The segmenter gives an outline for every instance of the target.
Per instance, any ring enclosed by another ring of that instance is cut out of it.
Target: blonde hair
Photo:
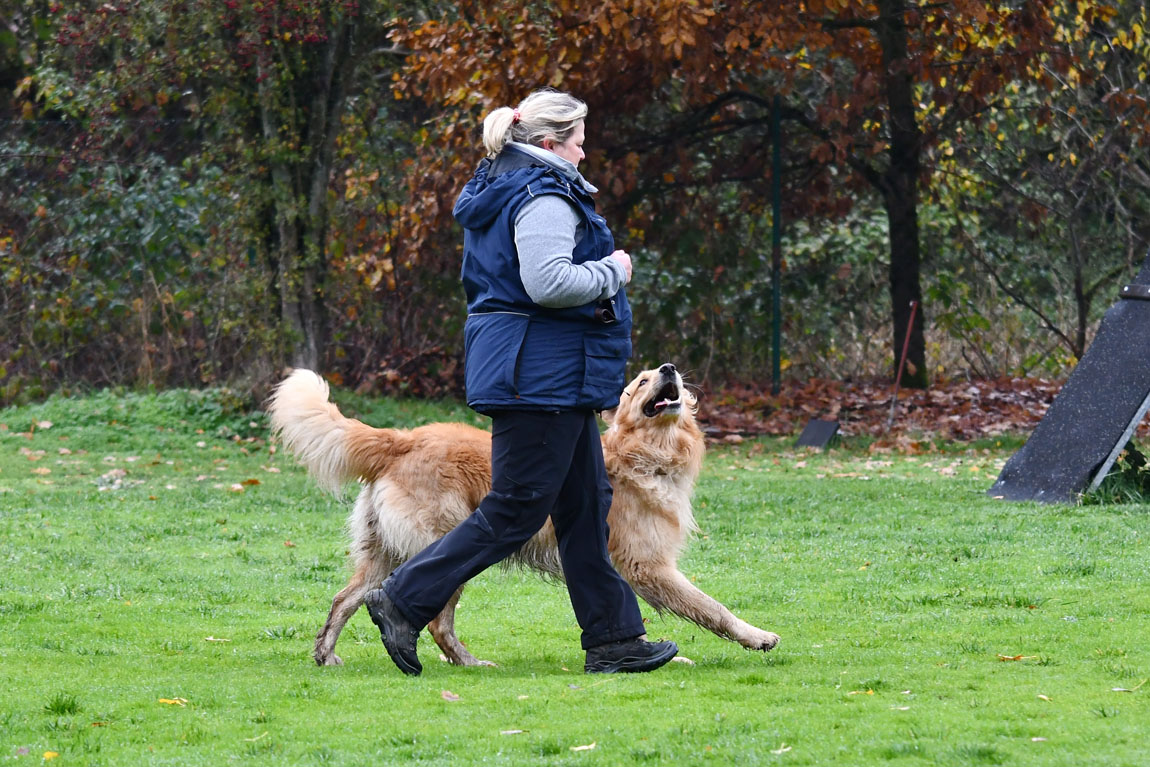
[[[483,124],[483,142],[489,158],[497,155],[510,140],[538,146],[549,138],[561,143],[565,141],[573,134],[579,123],[585,119],[588,109],[584,102],[566,93],[551,89],[542,89],[532,93],[515,108],[501,107],[494,110],[485,117]],[[517,111],[520,119],[514,119]]]

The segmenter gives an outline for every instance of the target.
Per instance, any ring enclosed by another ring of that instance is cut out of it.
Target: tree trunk
[[[324,289],[328,267],[327,250],[330,217],[329,190],[334,149],[346,103],[347,82],[355,65],[353,21],[347,18],[334,24],[327,42],[312,60],[304,59],[293,83],[278,83],[292,94],[287,104],[280,101],[272,77],[261,78],[261,117],[265,141],[278,148],[269,164],[272,180],[274,216],[274,256],[277,263],[282,322],[286,337],[288,364],[319,371],[324,362],[330,330]],[[293,148],[282,147],[285,135],[297,137]],[[308,147],[306,154],[296,147]]]
[[[905,23],[906,3],[902,0],[880,0],[877,32],[882,50],[886,96],[888,104],[891,141],[890,162],[881,182],[882,196],[888,219],[890,243],[889,283],[892,311],[894,363],[896,376],[909,326],[910,335],[901,385],[913,388],[925,388],[927,384],[923,314],[920,275],[920,251],[917,212],[917,184],[920,171],[921,135],[916,121],[912,78],[907,66],[907,33]],[[911,325],[911,302],[919,304]]]
[[[322,274],[317,274],[317,265],[309,262],[304,248],[306,219],[301,213],[302,196],[298,187],[299,168],[288,159],[289,153],[280,150],[273,153],[274,159],[269,161],[274,219],[272,234],[272,260],[276,264],[282,326],[288,365],[319,371],[321,366],[323,341],[322,314],[316,311],[315,303],[322,300],[322,294],[317,295],[315,288]],[[273,92],[272,77],[261,81],[261,121],[265,141],[271,146],[279,146],[283,141],[280,131],[283,106],[279,104]]]

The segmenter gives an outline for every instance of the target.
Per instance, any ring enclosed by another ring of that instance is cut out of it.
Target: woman
[[[551,516],[571,602],[581,628],[586,672],[649,671],[665,664],[678,652],[674,642],[648,643],[635,595],[607,558],[607,519],[612,493],[604,465],[595,412],[617,406],[630,351],[631,313],[622,287],[631,279],[631,258],[615,246],[604,219],[594,212],[594,188],[577,171],[584,154],[586,104],[565,93],[545,89],[532,94],[515,108],[496,108],[484,121],[483,138],[487,154],[455,204],[454,215],[465,229],[462,275],[469,311],[465,332],[468,405],[492,418],[492,490],[467,520],[394,571],[365,601],[391,659],[408,675],[422,672],[415,646],[419,633],[466,581],[518,550]]]

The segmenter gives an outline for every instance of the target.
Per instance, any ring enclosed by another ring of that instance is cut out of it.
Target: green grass
[[[1150,763],[1150,682],[1150,515],[1142,505],[1042,506],[994,502],[984,492],[1016,444],[947,445],[924,455],[888,455],[850,443],[824,454],[806,454],[771,440],[710,451],[695,501],[702,531],[681,562],[686,574],[748,621],[781,634],[783,643],[770,654],[751,653],[691,625],[644,608],[651,636],[674,638],[694,665],[674,664],[649,675],[585,677],[575,624],[563,589],[518,571],[491,570],[469,586],[458,615],[460,638],[497,668],[461,669],[443,664],[426,633],[420,643],[424,676],[404,678],[387,659],[363,611],[351,620],[337,649],[346,666],[317,669],[309,655],[333,594],[345,583],[344,505],[320,493],[285,456],[270,451],[261,415],[227,392],[148,395],[101,394],[0,411],[0,520],[0,759],[6,764],[80,764],[617,765],[621,764],[858,765],[1142,765]],[[460,406],[379,402],[338,394],[342,405],[376,423],[402,425],[471,415]]]

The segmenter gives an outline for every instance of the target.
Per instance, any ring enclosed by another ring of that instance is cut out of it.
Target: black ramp
[[[816,419],[809,422],[803,430],[796,442],[796,446],[803,446],[826,449],[837,436],[839,425],[838,420],[828,420]]]
[[[1120,300],[1106,312],[1094,340],[1026,444],[1008,460],[988,495],[1014,501],[1075,502],[1091,481],[1100,482],[1142,418],[1150,402],[1150,257],[1146,256],[1135,283],[1123,287]]]

